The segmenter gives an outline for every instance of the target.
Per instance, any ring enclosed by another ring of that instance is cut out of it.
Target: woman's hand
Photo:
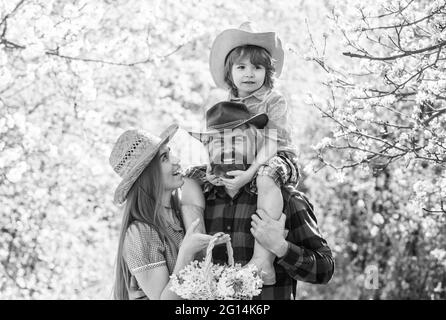
[[[191,259],[196,253],[208,247],[210,241],[213,237],[210,235],[200,233],[199,226],[200,219],[196,219],[190,226],[186,232],[185,236],[179,249],[180,253],[184,254],[187,258]],[[226,234],[221,233],[221,235],[215,244],[220,244],[230,240],[230,236]]]

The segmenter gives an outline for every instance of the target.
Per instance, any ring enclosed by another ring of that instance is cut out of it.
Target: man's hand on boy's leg
[[[251,228],[251,232],[257,241],[266,249],[272,252],[278,257],[283,257],[288,249],[288,244],[285,238],[286,234],[285,229],[285,223],[286,217],[283,213],[278,220],[273,220],[264,210],[258,209],[256,214],[252,216]]]

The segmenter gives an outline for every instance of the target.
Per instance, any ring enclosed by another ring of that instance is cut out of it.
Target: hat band
[[[231,126],[234,126],[240,124],[249,119],[241,119],[243,120],[238,120],[230,122],[225,123],[223,124],[219,124],[207,127],[209,128],[207,129],[218,129],[216,130],[223,129],[230,129]]]
[[[126,165],[126,163],[131,157],[135,151],[136,149],[142,141],[144,139],[140,138],[134,142],[133,143],[130,148],[131,149],[127,150],[120,162],[114,167],[114,171],[120,175],[121,175],[122,168]]]

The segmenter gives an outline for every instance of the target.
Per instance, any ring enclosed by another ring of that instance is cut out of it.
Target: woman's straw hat
[[[275,67],[276,77],[279,77],[282,71],[284,60],[284,52],[282,48],[281,40],[277,36],[275,32],[253,32],[250,22],[245,22],[237,29],[228,29],[220,33],[215,39],[212,46],[210,54],[210,70],[215,83],[219,87],[225,89],[229,88],[228,84],[224,81],[224,68],[226,57],[231,51],[237,47],[245,45],[253,45],[264,48],[270,53],[275,62]]]
[[[175,124],[168,127],[159,137],[142,130],[128,130],[121,134],[114,146],[109,159],[110,164],[114,170],[122,179],[115,191],[114,196],[114,203],[119,205],[125,202],[129,190],[140,175],[155,156],[159,150],[161,146],[171,139],[178,129],[178,125]]]

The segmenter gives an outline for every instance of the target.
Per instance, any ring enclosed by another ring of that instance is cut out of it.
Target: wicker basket
[[[246,267],[242,268],[240,264],[235,264],[234,262],[232,245],[229,239],[226,243],[228,258],[228,263],[224,265],[214,264],[212,261],[212,252],[216,242],[222,234],[216,234],[211,240],[208,246],[205,259],[201,262],[193,261],[176,275],[171,275],[172,283],[171,290],[175,292],[182,298],[192,300],[224,300],[231,299],[233,300],[250,299],[254,296],[260,294],[263,283],[259,273],[254,265],[250,265]]]

